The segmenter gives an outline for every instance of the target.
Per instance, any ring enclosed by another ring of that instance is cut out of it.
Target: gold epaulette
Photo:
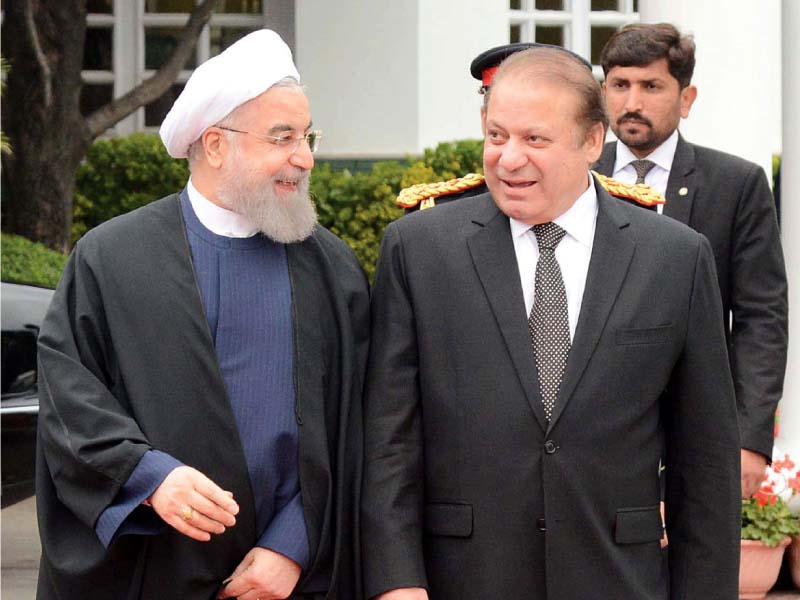
[[[633,184],[625,183],[598,173],[592,170],[592,173],[607,192],[616,197],[629,199],[643,206],[650,207],[661,204],[665,204],[666,200],[659,192],[650,186],[645,184]]]
[[[481,185],[484,181],[484,175],[470,173],[463,177],[439,182],[416,184],[401,190],[396,200],[397,205],[405,209],[413,208],[419,205],[420,211],[435,205],[435,199],[441,196],[461,192]]]

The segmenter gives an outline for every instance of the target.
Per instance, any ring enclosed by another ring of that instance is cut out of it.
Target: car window
[[[52,295],[54,291],[36,287],[2,283],[2,330],[0,334],[0,353],[2,364],[0,375],[0,385],[3,401],[25,396],[35,396],[37,392],[37,339],[40,326]]]
[[[36,367],[36,343],[38,328],[21,331],[2,331],[1,336],[2,372],[0,380],[4,397],[9,394],[15,395],[36,393],[37,374]]]

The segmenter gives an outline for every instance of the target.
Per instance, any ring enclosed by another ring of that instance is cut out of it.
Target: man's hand
[[[237,567],[217,598],[238,598],[238,600],[276,600],[288,598],[297,584],[302,570],[299,564],[281,554],[264,548],[256,547],[251,550]]]
[[[235,525],[235,516],[239,510],[231,492],[223,490],[207,477],[198,471],[188,466],[181,466],[172,470],[150,498],[150,505],[163,520],[181,533],[199,541],[210,541],[211,533],[220,534],[228,527]]]
[[[397,588],[399,589],[392,590],[376,596],[373,600],[428,600],[428,596],[427,591],[423,588]]]
[[[749,498],[753,496],[760,486],[764,479],[767,465],[767,461],[766,457],[760,454],[746,449],[741,449],[741,470],[742,498]]]

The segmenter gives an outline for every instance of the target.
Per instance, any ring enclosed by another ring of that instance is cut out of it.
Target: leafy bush
[[[439,176],[437,180],[443,179],[445,180],[463,176],[468,173],[483,173],[483,162],[482,158],[483,148],[483,140],[462,140],[457,142],[439,143],[435,149],[425,149],[422,162],[429,167]]]
[[[20,236],[3,233],[0,242],[2,269],[1,281],[34,285],[42,287],[55,288],[60,278],[67,259],[65,255],[50,249],[42,244],[30,241]]]
[[[310,193],[316,204],[320,222],[352,247],[371,279],[379,250],[380,238],[386,225],[402,215],[402,209],[395,206],[394,199],[399,190],[403,169],[398,162],[388,161],[375,164],[371,172],[351,174],[348,170],[334,172],[329,165],[324,164],[315,168],[311,176]]]
[[[126,137],[98,140],[91,147],[84,162],[77,171],[72,233],[73,244],[88,230],[113,217],[127,212],[182,189],[189,177],[188,165],[186,160],[176,160],[169,156],[158,135],[137,133]]]
[[[395,198],[402,188],[418,183],[439,181],[482,171],[482,140],[466,140],[439,144],[435,149],[427,149],[421,158],[409,158],[403,163],[396,161],[383,161],[373,164],[371,170],[364,172],[336,171],[320,160],[311,175],[310,188],[322,224],[338,235],[353,248],[371,279],[379,250],[381,236],[386,225],[401,216],[403,211],[395,205]],[[97,141],[90,150],[83,165],[78,169],[72,238],[74,242],[89,229],[115,216],[129,211],[183,188],[189,175],[187,162],[170,158],[157,135],[150,134],[135,134],[128,137]]]

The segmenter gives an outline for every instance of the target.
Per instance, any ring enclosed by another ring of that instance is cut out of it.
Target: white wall
[[[385,0],[370,2],[362,0],[303,0],[296,3],[296,62],[304,82],[308,86],[314,123],[325,132],[319,156],[329,158],[359,158],[402,157],[408,154],[418,154],[442,141],[480,137],[479,114],[481,98],[476,92],[480,84],[469,75],[469,64],[481,51],[508,42],[507,0],[461,0],[457,3],[441,0]]]
[[[684,33],[693,33],[697,47],[697,64],[693,81],[698,87],[698,98],[688,119],[681,124],[681,131],[689,141],[739,155],[761,165],[771,179],[771,155],[781,151],[781,100],[780,5],[778,0],[675,0],[640,0],[639,10],[642,23],[671,22]]]
[[[365,0],[303,0],[296,3],[296,64],[308,91],[315,126],[323,130],[324,135],[319,153],[321,157],[396,157],[415,150],[418,145],[418,0],[369,1]]]
[[[507,0],[460,0],[456,2],[437,0],[420,0],[419,21],[419,132],[417,152],[443,141],[481,137],[479,114],[482,97],[476,92],[481,84],[469,74],[469,65],[476,56],[485,50],[508,42]]]
[[[309,91],[315,123],[325,132],[320,157],[400,157],[415,154],[442,141],[480,137],[478,84],[468,74],[469,63],[481,51],[508,41],[508,0],[334,0],[304,0],[296,2],[296,61]],[[683,122],[680,130],[691,141],[737,154],[760,164],[771,174],[771,154],[780,151],[780,6],[778,0],[640,0],[642,22],[670,21],[696,37],[698,61],[694,81],[700,92],[689,119]]]

